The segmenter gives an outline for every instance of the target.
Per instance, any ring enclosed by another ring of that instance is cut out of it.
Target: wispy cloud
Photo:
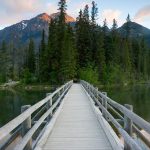
[[[150,5],[148,5],[144,7],[139,10],[136,14],[134,18],[134,22],[135,21],[139,23],[143,23],[142,22],[149,18],[150,20]]]
[[[114,18],[115,19],[117,20],[119,24],[123,22],[121,21],[120,17],[122,12],[120,10],[106,9],[104,11],[103,9],[102,16],[103,21],[105,19],[107,19],[107,22],[109,25],[112,24]]]
[[[39,0],[34,1],[36,0],[27,0],[29,1],[23,0],[1,0],[1,7],[3,7],[4,11],[7,13],[13,13],[13,14],[17,13],[32,12],[37,10],[37,8],[38,10],[41,4],[41,1]]]
[[[43,0],[0,0],[0,14],[6,19],[1,19],[0,21],[0,25],[3,26],[7,26],[18,22],[24,19],[28,19],[41,13],[45,12],[49,14],[53,13],[57,11],[57,4],[54,2],[49,2],[47,1],[43,2]]]

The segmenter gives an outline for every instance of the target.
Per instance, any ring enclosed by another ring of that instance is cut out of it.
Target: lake
[[[123,105],[125,104],[129,104],[133,105],[133,111],[143,118],[149,122],[150,122],[150,85],[140,84],[142,85],[135,85],[123,87],[109,88],[104,88],[103,91],[106,91],[108,96],[112,99],[119,103]]]
[[[17,91],[13,90],[0,90],[0,126],[1,126],[5,124],[14,118],[21,113],[21,106],[30,104],[31,105],[32,105],[43,99],[49,91],[31,91],[21,90]]]
[[[48,91],[31,91],[21,90],[17,91],[13,90],[2,90],[4,91],[0,91],[0,126],[4,125],[15,117],[20,114],[20,110],[22,105],[26,105],[30,104],[32,105],[36,103],[42,99],[45,98],[46,93],[50,92]],[[112,88],[105,88],[102,90],[107,92],[109,97],[110,97],[114,100],[122,104],[130,104],[134,106],[134,112],[135,112],[146,120],[150,122],[150,85],[133,85],[135,86],[131,86]]]

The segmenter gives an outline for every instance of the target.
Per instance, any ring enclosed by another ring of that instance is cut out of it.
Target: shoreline
[[[23,84],[19,81],[11,81],[13,82],[3,83],[5,84],[0,84],[0,90],[11,90],[11,89],[15,90],[19,90],[23,89],[21,90],[33,91],[48,90],[53,90],[57,89],[60,85],[51,85],[47,83],[43,83],[39,84],[35,83],[36,84]],[[138,85],[150,84],[150,82],[148,81],[141,81],[137,82],[130,83],[118,84],[108,84],[104,85],[100,84],[95,86],[96,87],[100,88],[98,89],[109,88],[124,87]]]

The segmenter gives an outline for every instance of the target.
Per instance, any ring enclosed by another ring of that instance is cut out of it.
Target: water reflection
[[[134,106],[134,112],[135,112],[139,115],[145,119],[150,122],[150,86],[148,85],[134,85],[136,86],[132,86],[113,88],[105,88],[101,91],[105,91],[108,92],[108,96],[115,100],[116,101],[122,104],[130,104]],[[5,124],[9,121],[13,119],[15,117],[20,114],[20,110],[22,105],[26,105],[29,104],[33,105],[34,104],[45,97],[46,93],[50,92],[48,91],[26,91],[24,90],[20,91],[9,90],[5,91],[0,91],[0,126],[4,125]]]
[[[136,85],[132,86],[123,87],[113,88],[104,88],[104,90],[108,92],[108,96],[112,98],[114,100],[122,104],[129,104],[133,105],[134,109],[134,113],[135,112],[140,116],[144,118],[146,120],[150,122],[150,85]]]
[[[15,117],[20,114],[20,110],[22,105],[26,105],[28,104],[32,105],[39,101],[40,100],[44,98],[47,92],[45,91],[26,91],[24,90],[20,91],[10,90],[6,90],[4,91],[0,91],[0,126],[4,125],[5,124],[9,121],[13,119]]]

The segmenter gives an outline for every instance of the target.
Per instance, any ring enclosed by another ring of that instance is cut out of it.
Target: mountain
[[[150,29],[147,28],[135,22],[129,22],[129,26],[131,30],[130,31],[131,37],[135,38],[139,38],[144,37],[147,44],[150,46]],[[124,23],[119,29],[118,27],[118,31],[122,36],[126,36],[126,31],[127,23]]]
[[[8,43],[10,43],[12,40],[15,46],[16,44],[17,48],[20,44],[22,46],[27,44],[28,43],[30,38],[33,38],[35,42],[36,46],[38,46],[41,39],[42,30],[44,29],[45,30],[46,38],[48,37],[48,30],[49,24],[51,21],[51,20],[59,17],[59,13],[54,13],[50,15],[43,13],[29,20],[24,20],[18,23],[8,27],[2,30],[0,30],[0,43],[4,40]],[[129,22],[129,25],[131,29],[131,37],[136,38],[144,37],[149,46],[150,46],[150,29],[147,28],[137,23],[133,22]],[[66,23],[70,23],[69,24],[74,27],[76,22],[74,18],[66,14]],[[126,34],[126,28],[127,24],[125,22],[119,29],[118,27],[118,32],[123,36],[127,35]],[[108,32],[110,31],[108,28]]]
[[[43,28],[46,32],[46,38],[48,35],[48,31],[49,23],[50,23],[52,19],[57,18],[59,17],[59,13],[56,13],[49,15],[45,13],[43,13],[29,20],[24,20],[18,23],[11,26],[7,27],[2,30],[0,30],[0,44],[3,40],[6,41],[8,43],[10,43],[12,41],[16,46],[21,45],[26,45],[29,41],[30,38],[33,38],[37,46],[38,46],[39,43],[41,39],[41,35]],[[75,19],[70,16],[66,14],[66,23],[74,24],[75,20]]]

